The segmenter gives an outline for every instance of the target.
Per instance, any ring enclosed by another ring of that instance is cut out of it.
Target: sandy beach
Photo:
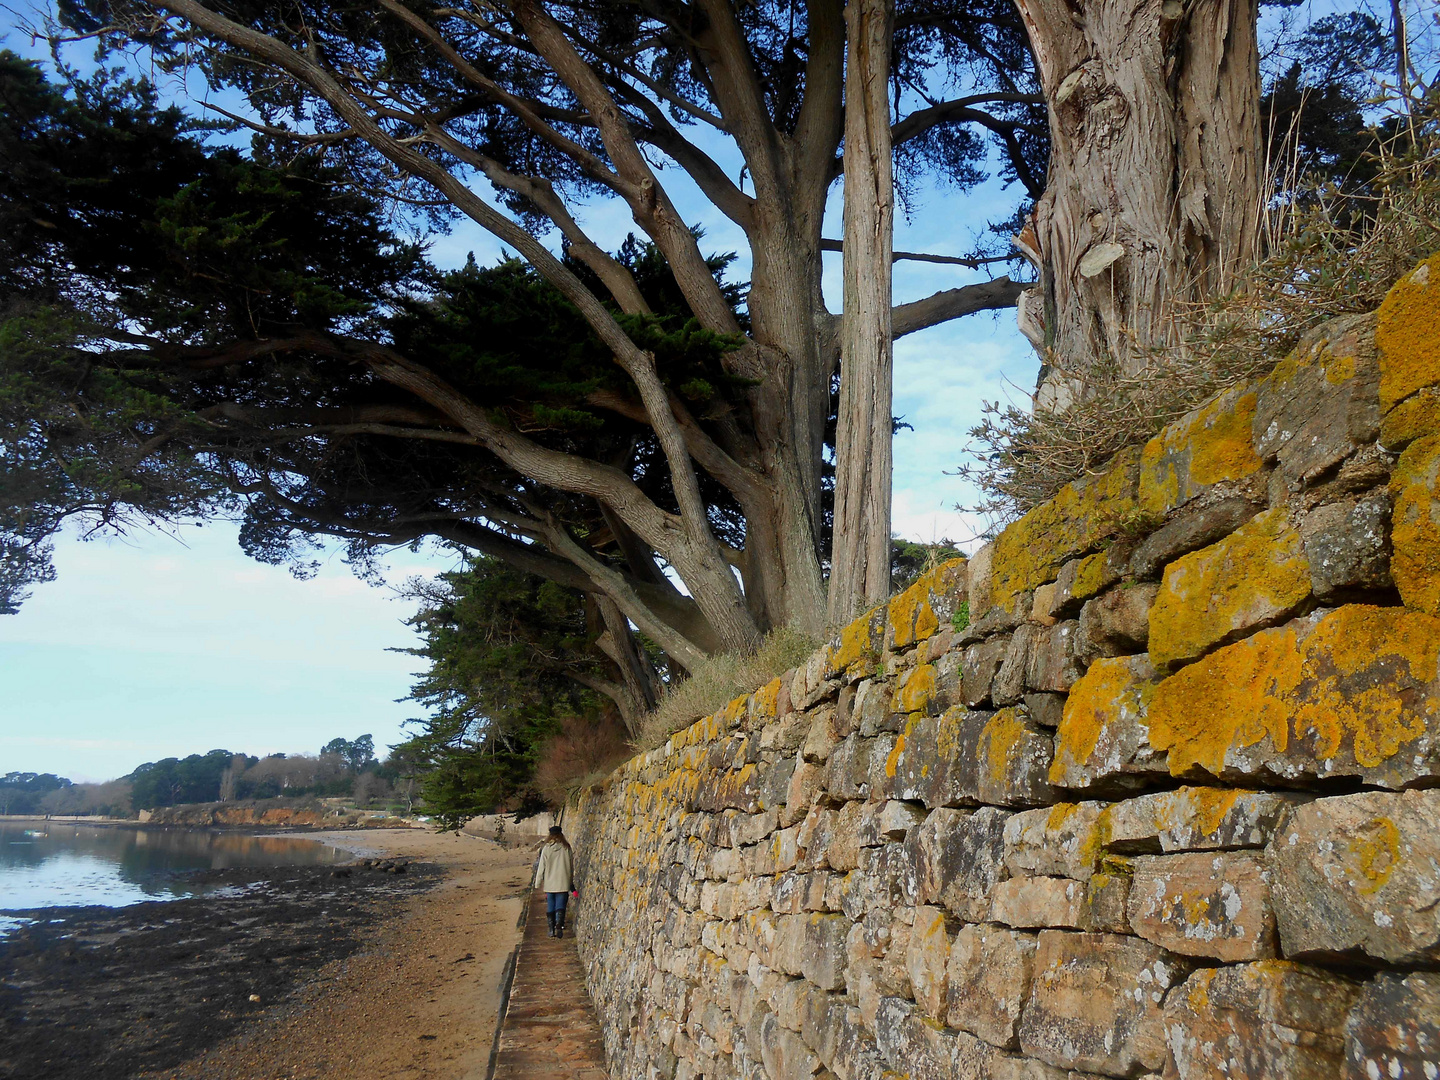
[[[238,1032],[175,1069],[146,1074],[147,1080],[415,1080],[483,1080],[489,1060],[506,961],[519,938],[517,922],[527,897],[533,853],[527,848],[508,848],[471,836],[399,829],[304,834],[362,854],[404,857],[442,867],[445,876],[434,888],[402,901],[402,910],[382,924],[374,941],[353,956],[326,964],[288,997],[250,1020]]]
[[[518,917],[529,896],[533,851],[471,836],[415,828],[286,833],[394,862],[280,866],[261,873],[245,866],[196,871],[192,880],[210,890],[200,895],[114,907],[43,908],[21,913],[28,920],[0,940],[0,1078],[60,1080],[313,1080],[463,1080],[486,1075],[506,962],[519,939]]]

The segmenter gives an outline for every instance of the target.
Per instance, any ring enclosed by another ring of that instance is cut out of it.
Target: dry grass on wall
[[[1374,311],[1397,279],[1440,248],[1440,100],[1421,106],[1387,138],[1377,137],[1369,163],[1375,175],[1349,189],[1278,176],[1275,188],[1291,194],[1266,208],[1264,233],[1269,255],[1247,274],[1244,288],[1201,309],[1176,312],[1177,320],[1189,327],[1179,344],[1152,352],[1144,369],[1130,378],[1103,368],[1073,379],[1080,387],[1080,402],[1061,413],[1032,413],[1028,407],[990,405],[981,424],[972,430],[971,462],[960,469],[982,491],[979,509],[998,527],[1050,498],[1065,484],[1101,468],[1120,450],[1144,443],[1166,425],[1231,385],[1263,376],[1311,331],[1340,316]]]
[[[818,640],[793,629],[781,627],[771,632],[757,651],[750,654],[723,654],[708,658],[686,679],[670,688],[653,711],[646,716],[633,743],[634,750],[641,753],[661,745],[670,734],[722,708],[736,697],[752,692],[770,680],[805,661],[820,644]]]

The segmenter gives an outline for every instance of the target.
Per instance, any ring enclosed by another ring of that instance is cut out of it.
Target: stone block
[[[1256,390],[1243,384],[1219,395],[1214,400],[1169,425],[1143,448],[1139,467],[1138,504],[1148,514],[1165,514],[1204,493],[1218,483],[1239,480],[1259,472],[1263,466],[1252,445],[1252,424],[1256,409]]]
[[[1024,674],[1024,682],[1026,690],[1064,693],[1069,691],[1080,677],[1082,672],[1077,655],[1078,622],[1070,619],[1048,627],[1038,628],[1031,643]]]
[[[1136,496],[1136,471],[1138,452],[1122,451],[1104,473],[1085,477],[1062,488],[1052,499],[1036,507],[1002,531],[993,543],[989,603],[1005,609],[1020,604],[1023,594],[1056,579],[1062,566],[1072,558],[1092,552],[1116,531],[1118,521],[1134,511]],[[977,616],[983,613],[972,598],[972,613]]]
[[[1311,595],[1310,569],[1298,531],[1291,526],[1284,508],[1264,512],[1223,540],[1173,562],[1166,568],[1162,585],[1150,613],[1149,655],[1157,670],[1166,670],[1200,657],[1217,646],[1292,615]]]
[[[960,558],[948,561],[923,574],[909,587],[890,600],[888,607],[889,634],[891,647],[897,650],[907,648],[934,635],[942,626],[948,624],[959,603],[966,600],[967,560]]]
[[[1022,700],[1026,682],[1026,674],[1035,641],[1042,629],[1034,624],[1027,623],[1017,628],[1011,637],[1002,663],[992,683],[989,696],[991,703],[997,707],[1016,704]]]
[[[1088,663],[1098,657],[1113,657],[1146,652],[1149,636],[1149,615],[1159,589],[1156,583],[1137,583],[1112,590],[1086,603],[1080,615],[1075,650],[1081,660]]]
[[[1148,778],[1169,776],[1165,757],[1150,744],[1148,717],[1151,700],[1161,681],[1146,655],[1096,659],[1065,701],[1055,740],[1055,752],[1048,778],[1057,787],[1105,792],[1139,786]]]
[[[1373,444],[1379,432],[1380,412],[1378,398],[1379,373],[1374,346],[1374,315],[1360,314],[1333,320],[1308,337],[1257,386],[1257,404],[1253,427],[1256,450],[1264,460],[1275,460],[1285,483],[1293,490],[1312,482],[1360,449]]]
[[[1101,869],[1094,873],[1086,884],[1085,906],[1082,912],[1080,929],[1128,935],[1132,930],[1128,916],[1128,906],[1132,885],[1131,867],[1128,861],[1111,858],[1104,861]]]
[[[1393,286],[1379,309],[1375,337],[1380,372],[1379,397],[1382,411],[1388,412],[1401,402],[1424,388],[1440,384],[1440,254],[1423,262]]]
[[[1358,993],[1358,987],[1343,978],[1286,961],[1268,960],[1239,966],[1202,969],[1192,974],[1167,1003],[1164,1022],[1176,1080],[1332,1080],[1343,1073],[1343,1035],[1346,1016]]]
[[[1019,1046],[1017,1031],[1022,1011],[1030,992],[1037,941],[1035,935],[1022,933],[993,923],[964,925],[958,932],[951,946],[947,969],[947,998],[946,1025],[969,1032],[996,1047],[1013,1049]]]
[[[804,872],[828,867],[828,850],[835,833],[838,813],[818,804],[813,806],[799,827],[795,839],[798,850],[796,867]]]
[[[1119,581],[1125,572],[1124,563],[1118,560],[1119,546],[1112,545],[1108,550],[1069,561],[1062,567],[1050,593],[1043,614],[1053,622],[1076,616],[1084,603]]]
[[[1239,783],[1255,776],[1292,781],[1350,775],[1376,787],[1396,788],[1440,778],[1440,681],[1436,675],[1440,650],[1440,620],[1400,608],[1348,605],[1334,610],[1317,612],[1221,649],[1164,680],[1152,695],[1146,719],[1152,748],[1166,753],[1170,774],[1179,777],[1211,775]]]
[[[1025,694],[1024,703],[1028,714],[1031,720],[1045,728],[1055,730],[1060,724],[1067,695],[1054,693],[1032,693]]]
[[[1349,591],[1384,588],[1391,585],[1389,530],[1391,510],[1389,497],[1382,491],[1362,498],[1317,507],[1306,516],[1299,528],[1306,557],[1310,567],[1313,594],[1323,603]]]
[[[827,851],[827,861],[830,868],[837,872],[845,872],[857,868],[859,864],[861,819],[865,803],[847,802],[838,813]]]
[[[852,707],[852,726],[864,738],[871,738],[880,732],[897,730],[903,719],[889,709],[891,694],[887,682],[882,679],[868,679],[856,684],[854,701]]]
[[[870,757],[874,741],[857,733],[853,733],[831,750],[820,786],[834,798],[851,800],[867,798],[869,794]]]
[[[1064,928],[1069,929],[1086,929],[1085,908],[1087,884],[1073,879],[1050,876],[1011,877],[998,883],[993,890],[989,916],[993,922],[1021,929]]]
[[[1023,1053],[1055,1066],[1122,1076],[1161,1068],[1166,1056],[1163,1004],[1166,993],[1188,975],[1189,965],[1140,939],[1115,935],[1042,930],[1035,958],[1032,990],[1018,1029]]]
[[[1267,873],[1259,855],[1226,852],[1196,853],[1140,857],[1134,860],[1134,879],[1129,895],[1128,920],[1135,934],[1175,953],[1233,963],[1272,958],[1275,954],[1275,919],[1271,909]]]
[[[1129,558],[1128,572],[1135,580],[1144,581],[1158,578],[1168,563],[1181,556],[1208,546],[1233,532],[1253,518],[1263,507],[1260,503],[1242,496],[1229,496],[1212,500],[1198,500],[1177,513],[1135,547]]]
[[[965,921],[983,921],[987,916],[992,890],[1006,875],[1004,864],[1006,812],[987,807],[971,812],[944,808],[933,810],[922,825],[912,828],[901,849],[900,891],[907,904],[939,904]]]
[[[864,847],[876,847],[891,841],[902,841],[911,829],[925,821],[926,812],[922,805],[898,800],[888,800],[882,803],[863,803],[859,829],[859,844]]]
[[[851,924],[844,915],[808,914],[803,917],[803,951],[800,959],[799,973],[812,983],[824,990],[843,989],[846,958],[846,940]]]
[[[947,793],[962,798],[968,796],[983,804],[1013,807],[1035,806],[1053,801],[1054,792],[1048,780],[1055,745],[1050,733],[1031,722],[1024,708],[1008,707],[985,718],[975,741],[959,740],[951,745],[941,738],[940,753],[948,756],[950,777]],[[961,725],[959,730],[966,734],[972,725]]]
[[[934,664],[919,664],[898,679],[891,703],[892,710],[898,713],[906,714],[920,712],[937,713],[942,710],[936,694],[937,684],[937,671]]]
[[[1384,973],[1365,985],[1345,1024],[1345,1055],[1348,1080],[1369,1080],[1373,1077],[1411,1079],[1440,1076],[1440,974],[1432,972]]]
[[[926,1021],[915,1005],[897,996],[881,998],[877,1011],[875,1032],[877,1048],[889,1067],[911,1080],[954,1080],[954,1060],[956,1035]]]
[[[1285,831],[1271,845],[1273,901],[1284,955],[1299,958],[1364,957],[1391,963],[1435,964],[1440,954],[1440,789],[1398,793],[1371,792],[1317,800],[1295,810]]]
[[[769,837],[779,825],[779,810],[771,809],[758,814],[750,815],[738,815],[730,821],[729,828],[731,842],[735,847],[757,843]]]
[[[961,670],[961,693],[963,702],[973,708],[990,702],[992,686],[1009,650],[1009,639],[996,637],[971,645],[965,650]]]
[[[838,730],[837,710],[833,707],[826,706],[806,714],[812,717],[809,729],[800,748],[803,761],[823,764],[828,758],[831,751],[845,735]]]
[[[1123,853],[1144,853],[1216,850],[1264,847],[1287,818],[1292,808],[1306,798],[1298,794],[1210,787],[1182,787],[1176,790],[1149,794],[1115,803],[1107,811],[1108,823],[1105,828],[1110,850]]]
[[[950,951],[950,939],[947,933],[944,910],[933,906],[922,906],[916,909],[906,956],[906,966],[916,1004],[930,1019],[943,1020],[946,1014],[946,967]]]
[[[1440,433],[1440,387],[1427,387],[1401,402],[1382,417],[1379,444],[1389,452],[1398,452],[1417,439]]]
[[[1433,615],[1440,615],[1440,435],[1432,435],[1413,442],[1401,455],[1390,481],[1390,493],[1394,500],[1391,540],[1394,546],[1389,569],[1407,607]]]
[[[880,605],[845,626],[823,653],[825,657],[824,674],[829,677],[863,678],[879,670],[887,625],[887,605]],[[796,708],[804,708],[797,698]]]
[[[792,774],[784,805],[779,811],[778,825],[787,828],[804,818],[821,789],[826,773],[824,766],[802,761],[797,764]]]
[[[784,1027],[773,1012],[767,1012],[761,1020],[758,1041],[760,1056],[770,1080],[807,1080],[821,1068],[818,1056],[806,1045],[799,1034]]]
[[[1004,862],[1012,876],[1051,875],[1086,881],[1094,870],[1102,853],[1105,840],[1101,827],[1106,804],[1095,802],[1057,804],[1051,807],[1025,811],[1011,815],[1004,827]]]
[[[937,748],[938,728],[939,722],[936,718],[920,715],[912,715],[898,734],[885,763],[885,784],[881,793],[893,799],[924,802],[928,805],[934,805],[933,789],[941,784],[940,772],[948,764],[939,758]]]

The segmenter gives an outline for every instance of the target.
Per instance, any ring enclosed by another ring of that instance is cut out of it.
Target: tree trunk
[[[864,607],[887,598],[890,587],[893,338],[892,327],[893,176],[888,86],[893,10],[892,0],[849,0],[846,10],[847,41],[844,167],[843,317],[841,327],[841,384],[836,446],[836,486],[828,615],[832,625],[848,622]]]
[[[1075,386],[1104,365],[1130,376],[1144,366],[1146,350],[1175,341],[1193,305],[1231,290],[1256,253],[1261,196],[1258,56],[1254,0],[1016,0],[1034,50],[1049,108],[1053,147],[1046,191],[1035,209],[1035,239],[1041,271],[1041,303],[1021,305],[1036,323],[1047,361],[1056,367],[1041,390],[1039,404],[1062,407]]]

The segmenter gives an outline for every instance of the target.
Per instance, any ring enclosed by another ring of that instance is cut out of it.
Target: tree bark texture
[[[1053,148],[1047,187],[1035,210],[1034,239],[1041,271],[1040,295],[1021,303],[1023,319],[1057,371],[1041,392],[1040,405],[1063,405],[1071,379],[1084,379],[1100,365],[1112,362],[1120,374],[1131,375],[1143,367],[1146,349],[1176,341],[1191,305],[1231,290],[1256,251],[1262,188],[1256,0],[1016,0],[1028,30],[1049,107]]]
[[[893,0],[849,0],[846,9],[847,42],[845,135],[843,305],[841,328],[841,387],[837,430],[834,530],[828,612],[831,625],[846,623],[865,607],[887,598],[890,587],[893,341],[892,320],[893,186],[891,130],[889,116],[889,67]]]

